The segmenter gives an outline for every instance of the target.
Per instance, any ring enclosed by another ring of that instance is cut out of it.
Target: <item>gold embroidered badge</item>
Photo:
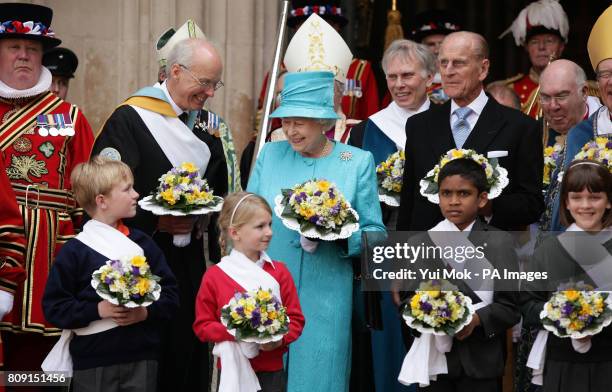
[[[22,179],[29,182],[33,182],[29,176],[39,178],[48,173],[45,161],[39,160],[41,161],[36,160],[36,155],[34,154],[30,156],[25,155],[21,156],[12,155],[11,160],[11,165],[6,170],[7,174],[10,179]]]
[[[32,143],[28,138],[24,137],[19,137],[13,144],[14,149],[19,152],[23,153],[25,152],[29,152],[32,148]]]

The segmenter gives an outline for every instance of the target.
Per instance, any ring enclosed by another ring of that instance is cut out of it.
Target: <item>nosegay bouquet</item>
[[[574,158],[574,160],[593,160],[601,163],[612,171],[612,141],[607,137],[596,137],[595,140],[585,144],[581,150]]]
[[[173,168],[159,179],[160,183],[154,196],[154,200],[160,205],[168,209],[176,209],[188,213],[195,209],[202,207],[214,207],[222,201],[222,198],[214,195],[205,179],[200,178],[197,168],[191,163],[183,163],[181,166]]]
[[[439,204],[438,187],[438,176],[442,168],[451,161],[457,159],[470,159],[481,165],[485,172],[487,183],[490,188],[487,198],[492,199],[500,195],[502,191],[509,183],[507,170],[499,165],[497,158],[491,158],[489,159],[473,150],[459,149],[453,149],[442,155],[438,164],[432,169],[427,174],[420,182],[420,193],[432,203]]]
[[[403,318],[408,326],[422,333],[431,333],[435,335],[445,335],[452,336],[459,331],[471,321],[474,310],[471,299],[457,290],[451,290],[452,286],[444,287],[440,281],[428,281],[420,284],[419,288],[412,297],[410,301],[405,307],[403,313]]]
[[[280,340],[288,331],[289,319],[286,313],[286,309],[277,298],[273,295],[271,290],[265,290],[260,287],[258,290],[241,293],[236,293],[229,303],[222,308],[221,313],[221,322],[238,341],[263,344]]]
[[[549,146],[544,149],[544,160],[543,183],[545,185],[549,185],[551,180],[551,176],[558,164],[558,161],[563,150],[563,145],[557,143],[553,146]]]
[[[545,305],[540,315],[544,328],[559,337],[581,338],[594,335],[598,333],[606,326],[612,322],[612,311],[607,303],[608,293],[592,291],[592,287],[587,286],[583,284],[579,283],[573,287],[569,287],[562,288],[554,293]]]
[[[149,266],[144,256],[137,255],[130,258],[126,257],[119,260],[109,260],[101,267],[92,274],[91,284],[99,296],[116,305],[122,305],[130,308],[142,306],[147,306],[159,299],[161,291],[160,281],[159,277],[151,273]]]
[[[159,178],[159,186],[153,194],[142,199],[138,203],[141,208],[158,216],[169,215],[177,216],[202,215],[220,211],[224,200],[220,196],[215,196],[205,180],[200,177],[197,167],[190,163],[182,163],[179,167],[174,167],[168,172]],[[191,240],[191,233],[185,234],[174,234],[173,239],[174,245],[178,247],[187,246]]]
[[[404,151],[400,150],[392,154],[384,161],[379,164],[376,169],[379,192],[379,200],[388,205],[394,207],[399,207],[399,202],[400,194],[402,187],[405,158]]]
[[[297,185],[290,189],[281,189],[282,195],[278,195],[275,199],[275,212],[283,222],[286,227],[299,232],[306,237],[313,238],[319,238],[323,240],[334,240],[348,237],[359,228],[357,212],[351,208],[350,204],[341,193],[335,184],[323,179],[313,179]]]

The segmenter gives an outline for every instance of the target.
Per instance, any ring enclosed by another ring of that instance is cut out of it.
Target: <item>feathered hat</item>
[[[567,15],[557,0],[539,0],[528,5],[521,11],[510,27],[501,34],[498,38],[502,38],[511,31],[517,46],[524,46],[527,41],[534,35],[547,33],[559,36],[563,41],[567,43],[569,28],[569,23]]]
[[[299,24],[304,22],[311,14],[317,14],[328,21],[337,23],[342,28],[348,23],[348,19],[342,14],[342,10],[340,6],[340,1],[336,0],[293,0],[291,3],[291,9],[287,21],[287,25],[292,28],[296,28]]]

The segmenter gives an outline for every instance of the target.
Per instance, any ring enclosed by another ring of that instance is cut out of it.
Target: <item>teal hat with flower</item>
[[[284,82],[284,87],[281,93],[281,99],[280,106],[269,116],[275,118],[297,117],[323,119],[335,119],[339,118],[334,109],[334,73],[325,71],[315,71],[313,72],[303,72],[287,73]]]

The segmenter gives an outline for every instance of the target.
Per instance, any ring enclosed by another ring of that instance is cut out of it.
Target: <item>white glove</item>
[[[576,352],[583,354],[589,351],[592,345],[590,336],[586,339],[576,339],[572,338],[571,340],[572,344],[573,347]]]
[[[0,290],[0,320],[8,313],[12,310],[14,298],[14,295],[8,292]]]
[[[300,235],[300,243],[305,252],[312,253],[314,253],[316,250],[318,246],[318,242],[314,241],[312,241],[302,235]]]

